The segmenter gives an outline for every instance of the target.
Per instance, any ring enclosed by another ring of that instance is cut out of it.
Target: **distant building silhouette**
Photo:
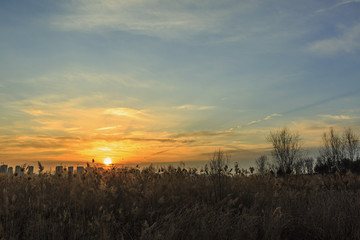
[[[56,174],[61,174],[63,171],[63,166],[56,166],[56,171],[55,169]]]
[[[1,165],[0,168],[0,173],[5,174],[7,173],[7,170],[8,166],[6,165]]]
[[[0,166],[0,174],[11,176],[15,173],[15,176],[24,176],[24,174],[34,174],[34,166],[25,166],[16,165],[15,167],[11,167],[7,165],[3,164],[1,165]],[[76,173],[81,175],[85,173],[86,172],[90,173],[95,171],[95,170],[99,172],[105,172],[105,169],[101,167],[97,168],[92,167],[88,166],[88,167],[81,166],[77,166],[76,169]],[[75,172],[75,167],[71,166],[65,168],[62,166],[56,166],[55,170],[55,174],[61,174],[65,171],[67,170],[69,175],[70,174],[74,174]]]
[[[77,169],[77,174],[81,174],[79,175],[83,174],[84,171],[84,167],[80,166],[78,166]]]
[[[16,166],[15,169],[15,174],[19,176],[23,176],[24,172],[24,169],[19,166]]]
[[[13,173],[13,167],[8,167],[8,174],[10,177]]]

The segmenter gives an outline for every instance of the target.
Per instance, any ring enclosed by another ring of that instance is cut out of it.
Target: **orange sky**
[[[137,110],[128,108],[91,108],[87,109],[78,107],[80,99],[74,102],[47,103],[43,100],[18,102],[16,107],[24,113],[24,118],[17,121],[14,128],[1,131],[7,131],[7,135],[1,136],[1,154],[6,164],[20,164],[30,161],[51,161],[58,164],[68,164],[72,161],[89,162],[93,159],[101,163],[109,156],[115,164],[136,164],[144,162],[152,162],[209,161],[211,153],[220,148],[230,154],[233,161],[243,162],[245,166],[250,163],[261,154],[267,153],[270,147],[265,138],[273,128],[259,124],[280,116],[268,116],[256,121],[252,121],[245,125],[227,129],[212,131],[178,131],[187,119],[198,112],[211,111],[206,108],[192,111],[190,116],[186,114],[188,110],[184,110],[184,106],[171,108],[166,111]],[[305,147],[315,147],[321,144],[321,136],[327,126],[324,121],[305,120],[298,122],[293,122],[287,125],[302,134]]]

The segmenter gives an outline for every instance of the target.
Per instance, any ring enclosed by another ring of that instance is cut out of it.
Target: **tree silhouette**
[[[295,163],[300,160],[302,154],[302,150],[300,138],[299,134],[292,132],[286,128],[284,128],[274,132],[270,132],[269,137],[268,135],[267,140],[271,143],[273,148],[272,153],[273,158],[274,162],[278,175],[289,174],[294,170]]]
[[[359,138],[357,134],[355,134],[351,128],[346,128],[343,135],[343,141],[346,158],[347,158],[351,161],[353,161],[357,159],[359,155]]]

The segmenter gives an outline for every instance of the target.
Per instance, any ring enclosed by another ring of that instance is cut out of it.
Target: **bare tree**
[[[224,186],[227,179],[226,180],[227,175],[230,175],[232,170],[233,169],[229,170],[228,165],[228,164],[230,157],[229,155],[220,149],[219,150],[214,152],[210,160],[210,173],[212,178],[215,196],[215,201],[217,201],[223,198],[224,194]]]
[[[209,163],[210,167],[210,173],[213,175],[224,175],[228,173],[228,164],[230,157],[229,155],[220,149],[218,151],[214,151]]]
[[[266,167],[266,166],[268,159],[266,155],[261,155],[260,157],[256,159],[255,163],[256,165],[256,169],[259,174],[262,175],[265,173]]]
[[[277,171],[281,173],[285,173],[289,174],[294,170],[295,164],[301,157],[302,153],[301,140],[299,134],[292,132],[286,128],[272,132],[268,135],[267,140],[271,143],[273,147],[272,154]]]
[[[305,158],[304,161],[307,174],[313,174],[314,166],[314,159],[310,157],[311,158]]]
[[[295,174],[298,175],[305,173],[305,168],[306,170],[305,164],[305,160],[302,158],[301,158],[296,162],[295,161],[294,166]]]
[[[351,128],[346,128],[343,135],[343,141],[345,153],[344,155],[350,160],[353,161],[357,159],[359,155],[359,138],[357,134],[355,134]]]
[[[324,132],[323,137],[323,146],[320,150],[320,157],[324,160],[322,161],[327,162],[338,170],[339,170],[339,166],[340,162],[344,159],[345,155],[345,147],[343,139],[335,132],[335,131],[332,127],[329,129],[329,133]]]

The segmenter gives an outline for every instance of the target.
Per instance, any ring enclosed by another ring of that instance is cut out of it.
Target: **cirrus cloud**
[[[151,115],[150,115],[139,110],[128,108],[109,108],[111,109],[106,109],[104,112],[104,114],[114,115],[123,117],[127,117],[132,118],[138,120],[147,121],[151,120]]]
[[[352,119],[352,117],[344,115],[318,115],[323,118],[327,118],[335,120],[348,120]]]
[[[358,51],[360,48],[360,22],[351,27],[340,27],[341,34],[330,38],[319,40],[314,42],[309,46],[309,50],[315,53],[324,55],[328,55],[335,54],[343,52],[350,53],[354,51]]]
[[[192,35],[201,32],[208,32],[217,33],[229,15],[229,11],[234,11],[230,8],[224,8],[212,1],[201,1],[197,2],[183,1],[176,3],[169,1],[159,0],[134,0],[130,1],[94,0],[73,0],[63,5],[65,10],[64,14],[60,14],[52,19],[52,25],[59,29],[67,31],[80,31],[84,32],[97,31],[129,31],[147,35],[174,38],[182,37],[184,33]],[[234,1],[229,0],[229,4],[234,4]]]
[[[176,109],[185,110],[209,110],[215,108],[215,106],[205,106],[189,105],[182,105],[175,108],[178,108]]]
[[[263,119],[259,120],[255,120],[248,123],[248,125],[251,125],[259,123],[263,121],[267,121],[275,117],[279,117],[283,115],[281,114],[274,113],[274,114],[269,115],[267,116]]]

